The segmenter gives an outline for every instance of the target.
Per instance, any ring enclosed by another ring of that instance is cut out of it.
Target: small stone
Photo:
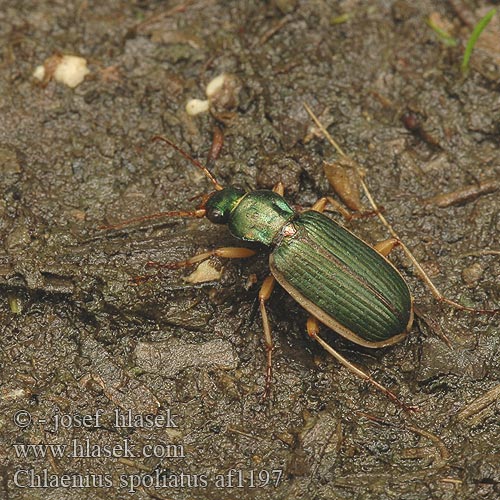
[[[484,272],[483,267],[479,263],[475,263],[467,267],[462,270],[462,278],[465,283],[467,287],[471,288],[475,286],[482,277]]]

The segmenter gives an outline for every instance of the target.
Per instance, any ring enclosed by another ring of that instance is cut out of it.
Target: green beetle
[[[384,347],[400,341],[411,328],[413,313],[412,299],[407,285],[399,273],[387,259],[352,233],[320,212],[313,210],[298,213],[277,192],[261,190],[248,193],[231,187],[214,192],[205,204],[206,216],[211,222],[228,225],[230,231],[237,239],[259,242],[271,248],[269,259],[271,273],[284,289],[305,309],[324,324],[353,342],[366,347]]]
[[[319,336],[319,321],[358,345],[371,348],[387,347],[403,339],[410,330],[413,320],[413,301],[407,285],[397,270],[385,257],[398,241],[394,240],[387,246],[374,248],[322,213],[326,202],[337,203],[330,198],[322,198],[309,210],[299,213],[283,198],[284,188],[279,182],[273,190],[260,190],[249,192],[233,187],[223,188],[208,169],[165,137],[154,137],[168,144],[203,171],[216,190],[206,196],[198,210],[163,212],[127,221],[110,227],[116,228],[129,223],[160,217],[206,217],[213,223],[226,224],[233,235],[243,241],[259,242],[270,249],[269,260],[271,275],[264,280],[259,296],[267,358],[266,395],[269,393],[272,374],[272,336],[265,305],[277,281],[311,316],[307,322],[308,334],[352,372],[367,381],[407,409],[393,393],[375,381],[371,376],[348,361]],[[149,267],[164,267],[173,269],[195,264],[214,256],[226,258],[243,258],[256,254],[254,250],[237,247],[227,247],[204,252],[182,262],[167,264],[148,263]]]

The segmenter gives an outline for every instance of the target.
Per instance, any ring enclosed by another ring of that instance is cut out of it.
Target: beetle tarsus
[[[500,313],[500,308],[494,309],[489,309],[473,308],[466,306],[447,298],[438,292],[440,295],[435,295],[437,302],[445,303],[459,310],[470,312],[476,312],[493,315]]]
[[[130,279],[130,284],[131,284],[135,286],[139,286],[148,281],[151,279],[151,276],[143,275],[137,275],[139,276],[134,276],[134,277]]]

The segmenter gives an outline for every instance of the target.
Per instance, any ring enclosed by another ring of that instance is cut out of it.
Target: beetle
[[[265,305],[276,280],[310,315],[307,325],[308,334],[349,369],[378,387],[393,399],[398,400],[393,394],[346,360],[318,335],[318,321],[356,344],[371,348],[385,347],[401,341],[411,329],[414,314],[412,297],[406,283],[399,272],[384,256],[384,250],[371,247],[351,232],[321,212],[328,199],[321,199],[309,210],[298,212],[283,198],[279,184],[274,191],[264,190],[249,192],[230,187],[212,193],[205,204],[206,216],[211,222],[227,225],[232,235],[240,240],[258,242],[269,248],[269,264],[271,276],[265,280],[259,295],[268,360],[266,388],[270,384],[272,340]],[[237,257],[242,256],[237,248],[224,255]]]
[[[404,339],[412,327],[414,316],[414,301],[406,282],[387,256],[394,247],[400,245],[407,250],[395,232],[390,228],[393,237],[376,245],[371,246],[323,213],[327,203],[337,207],[338,203],[331,197],[320,198],[309,210],[297,211],[284,199],[284,187],[280,182],[271,190],[245,191],[236,187],[222,187],[208,169],[167,138],[158,136],[153,139],[165,142],[201,170],[214,186],[214,191],[205,196],[197,210],[163,212],[122,222],[107,228],[116,228],[129,223],[160,217],[185,217],[206,218],[213,223],[226,225],[233,236],[240,240],[260,243],[269,248],[269,266],[271,274],[264,280],[259,293],[259,305],[262,318],[267,359],[266,386],[265,394],[269,394],[272,375],[272,335],[265,304],[272,292],[276,281],[308,312],[307,329],[309,336],[352,372],[370,383],[406,409],[410,408],[399,400],[396,395],[373,379],[369,374],[354,365],[330,346],[319,334],[319,322],[356,344],[370,348],[380,348],[392,345]],[[214,256],[225,258],[244,258],[256,254],[253,249],[238,247],[225,247],[201,253],[184,261],[166,264],[148,263],[149,267],[179,268],[195,264]],[[410,253],[410,257],[416,268],[438,299],[465,310],[474,310],[450,300],[440,294]],[[361,182],[376,214],[388,225],[374,202],[361,177]],[[336,144],[326,131],[322,129],[336,149]],[[488,312],[499,310],[478,310]]]
[[[266,384],[265,394],[269,394],[272,375],[272,335],[265,304],[272,292],[276,281],[310,314],[307,325],[308,334],[347,368],[385,393],[392,399],[400,403],[395,395],[377,382],[368,374],[351,363],[319,336],[319,321],[356,344],[371,348],[387,347],[402,340],[411,329],[414,315],[413,300],[408,287],[401,275],[385,256],[395,243],[372,247],[323,213],[327,203],[337,203],[330,197],[321,198],[310,210],[299,212],[284,199],[284,186],[280,182],[271,190],[259,190],[248,192],[235,187],[222,187],[207,168],[165,137],[156,136],[154,140],[163,141],[176,150],[202,171],[215,187],[214,191],[206,196],[197,210],[163,212],[122,222],[106,228],[116,228],[129,223],[160,217],[205,217],[213,223],[226,225],[233,236],[240,240],[260,243],[269,249],[270,276],[265,279],[259,293],[259,305],[262,318],[267,359]],[[225,247],[202,253],[181,262],[162,264],[149,262],[147,267],[179,268],[195,264],[214,256],[225,258],[244,258],[256,254],[255,250],[239,247]]]

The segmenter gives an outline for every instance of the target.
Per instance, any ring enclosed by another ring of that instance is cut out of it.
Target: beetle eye
[[[225,213],[221,210],[217,208],[214,208],[207,214],[207,218],[212,222],[217,224],[221,224],[226,222],[226,217]]]

